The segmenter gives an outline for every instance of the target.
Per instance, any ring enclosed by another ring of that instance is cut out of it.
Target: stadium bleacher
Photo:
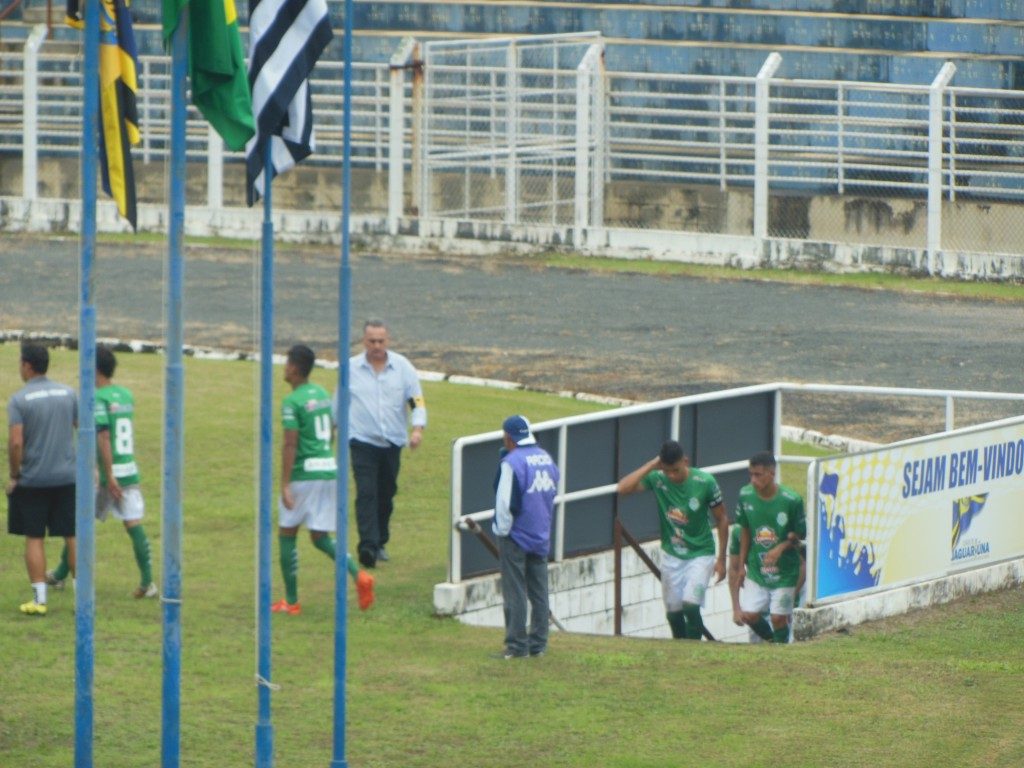
[[[955,62],[957,86],[1024,90],[1024,3],[1019,0],[689,0],[684,4],[658,0],[641,3],[617,1],[599,3],[580,0],[452,3],[433,0],[382,0],[355,3],[354,57],[357,61],[386,62],[404,36],[432,39],[464,36],[546,34],[599,30],[607,39],[606,60],[609,70],[752,76],[770,52],[779,51],[784,58],[778,77],[924,84],[930,82],[944,61]],[[161,0],[136,0],[131,6],[138,29],[140,54],[159,54]],[[328,0],[336,30],[342,28],[344,4],[338,0]],[[341,58],[340,35],[326,55]],[[55,29],[55,39],[71,39],[70,30]],[[8,23],[3,29],[5,39],[16,33]],[[244,25],[247,10],[241,2],[238,7]]]

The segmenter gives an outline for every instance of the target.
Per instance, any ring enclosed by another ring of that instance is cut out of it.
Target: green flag
[[[190,0],[189,4],[190,54],[189,68],[193,102],[231,149],[237,151],[242,150],[255,131],[250,91],[240,37],[234,0]],[[166,44],[174,33],[180,12],[187,0],[163,0],[163,36]]]

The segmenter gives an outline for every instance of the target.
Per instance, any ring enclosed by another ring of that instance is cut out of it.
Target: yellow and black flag
[[[101,0],[100,15],[100,161],[104,191],[116,200],[118,210],[135,229],[137,224],[135,179],[129,146],[140,142],[136,101],[138,63],[137,53],[131,20],[125,0]],[[81,0],[67,0],[67,24],[79,29],[85,28]]]

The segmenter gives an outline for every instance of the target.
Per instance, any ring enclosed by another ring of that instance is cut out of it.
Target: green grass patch
[[[785,648],[554,634],[548,657],[518,663],[488,658],[501,645],[502,631],[469,627],[433,615],[432,588],[445,578],[448,553],[450,446],[455,436],[497,429],[507,413],[524,412],[537,422],[601,407],[538,393],[427,383],[430,424],[422,449],[404,453],[389,562],[377,569],[378,605],[361,615],[350,596],[347,757],[352,766],[462,766],[504,768],[528,764],[574,768],[688,765],[728,766],[1015,765],[1024,751],[1024,711],[1018,704],[1024,676],[1019,640],[1024,629],[1024,602],[1019,591],[997,593]],[[186,364],[186,433],[181,741],[182,765],[216,768],[252,765],[256,713],[254,614],[254,496],[256,367],[249,363],[188,360]],[[52,594],[46,619],[20,616],[16,605],[29,597],[19,537],[0,535],[0,766],[46,768],[71,765],[74,739],[74,615],[71,589]],[[95,711],[95,765],[110,768],[157,766],[160,759],[161,615],[159,603],[129,598],[137,577],[128,538],[116,520],[97,525]],[[301,616],[273,618],[275,767],[292,768],[330,764],[332,739],[333,565],[303,537],[299,547]],[[122,355],[117,379],[137,393],[138,451],[157,575],[162,572],[160,518],[163,357]],[[17,386],[17,345],[0,345],[0,395],[5,403]],[[78,358],[70,351],[54,350],[52,377],[75,385]],[[333,376],[319,370],[314,377],[333,389]],[[47,556],[55,563],[60,544],[50,541]],[[282,592],[275,559],[274,594]]]

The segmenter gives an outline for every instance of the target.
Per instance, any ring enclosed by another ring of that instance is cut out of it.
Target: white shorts
[[[662,551],[661,578],[664,604],[667,612],[673,612],[681,610],[684,603],[703,605],[704,596],[714,569],[715,559],[714,555],[700,556],[688,559],[677,558]]]
[[[308,530],[334,533],[336,529],[336,480],[314,480],[292,481],[290,485],[294,501],[293,510],[286,509],[279,497],[279,526],[285,528],[291,528],[305,525]]]
[[[104,522],[108,515],[125,522],[141,520],[144,515],[144,503],[140,488],[136,485],[122,487],[122,499],[116,503],[106,487],[101,487],[97,490],[96,499],[96,518]]]
[[[740,608],[742,612],[762,614],[766,611],[773,615],[790,616],[794,606],[795,587],[778,587],[770,589],[759,584],[747,577],[741,588],[739,598]]]

